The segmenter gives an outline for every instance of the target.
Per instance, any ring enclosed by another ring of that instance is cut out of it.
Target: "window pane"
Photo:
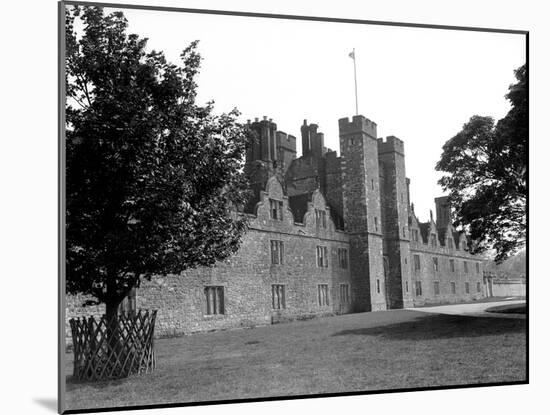
[[[205,288],[204,291],[206,299],[206,314],[211,314],[211,302],[209,294],[209,289],[207,288]]]

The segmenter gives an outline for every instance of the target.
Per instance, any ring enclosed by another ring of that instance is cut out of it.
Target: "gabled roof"
[[[419,223],[418,225],[420,229],[420,233],[422,237],[422,239],[424,243],[428,243],[430,231],[430,223],[428,222],[424,223]]]
[[[447,239],[453,237],[453,229],[452,225],[448,224],[446,227],[440,228],[437,229],[440,243],[443,247],[447,245]]]
[[[308,203],[312,201],[312,191],[307,193],[290,196],[288,198],[289,203],[289,207],[293,213],[295,222],[303,223],[305,213],[308,211]]]
[[[419,222],[417,217],[413,213],[409,215],[408,220],[409,226],[415,228],[419,228]]]
[[[432,234],[436,234],[437,236],[437,229],[433,220],[423,223],[419,223],[420,232],[424,243],[429,243],[430,241],[430,235]]]

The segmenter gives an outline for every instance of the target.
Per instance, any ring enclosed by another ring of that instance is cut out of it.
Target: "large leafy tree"
[[[526,235],[527,165],[528,119],[526,65],[516,69],[515,74],[518,82],[510,86],[506,98],[510,101],[512,108],[504,118],[495,123],[492,117],[474,116],[464,125],[462,130],[444,145],[440,161],[436,164],[436,169],[445,173],[439,182],[449,194],[451,203],[454,208],[456,222],[464,225],[471,235],[473,242],[471,250],[474,254],[491,248],[496,252],[495,261],[500,262],[515,253],[525,245]]]
[[[212,103],[200,107],[195,101],[197,86],[195,80],[201,60],[195,41],[183,50],[181,67],[167,62],[162,52],[146,51],[147,39],[127,33],[127,22],[121,11],[106,15],[100,7],[66,9],[66,219],[67,293],[86,293],[106,305],[107,319],[115,317],[120,303],[133,287],[157,274],[177,273],[201,265],[210,266],[236,251],[246,227],[246,219],[234,213],[235,207],[244,204],[247,196],[243,162],[247,138],[245,128],[236,122],[237,111],[219,116],[214,116]]]

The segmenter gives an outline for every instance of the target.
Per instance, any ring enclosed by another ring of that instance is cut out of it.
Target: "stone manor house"
[[[409,180],[406,176],[404,142],[395,137],[377,138],[377,124],[362,116],[339,119],[340,156],[324,146],[324,138],[317,125],[304,122],[301,129],[303,155],[297,158],[295,137],[278,131],[275,123],[265,118],[247,123],[258,138],[248,150],[246,166],[254,196],[242,214],[249,216],[249,227],[237,254],[211,268],[200,268],[146,282],[127,300],[127,306],[158,310],[157,335],[172,335],[216,329],[251,326],[322,315],[391,309],[434,303],[466,301],[483,297],[483,259],[468,253],[468,236],[455,230],[450,221],[450,208],[445,197],[435,198],[436,218],[424,223],[419,222],[410,201]],[[67,318],[83,314],[102,313],[102,308],[81,308],[82,298],[72,297],[67,300]]]

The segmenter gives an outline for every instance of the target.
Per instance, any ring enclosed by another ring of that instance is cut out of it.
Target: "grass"
[[[507,314],[526,314],[526,308],[527,310],[526,304],[513,304],[509,305],[506,305],[491,307],[485,310],[488,312],[500,313]]]
[[[517,381],[526,380],[526,339],[524,319],[505,319],[429,314],[406,310],[395,310],[329,317],[250,329],[208,333],[156,341],[157,370],[151,375],[136,376],[121,380],[89,384],[76,382],[71,378],[72,360],[67,361],[67,409],[76,409],[168,403],[175,403],[358,391]]]

